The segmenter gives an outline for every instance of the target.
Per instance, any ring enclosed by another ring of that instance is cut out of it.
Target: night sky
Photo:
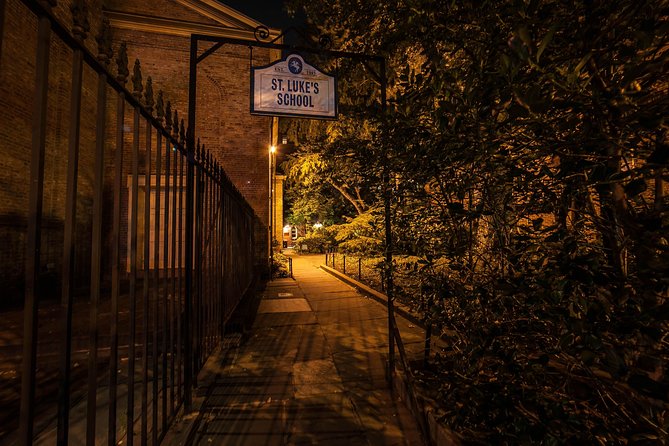
[[[280,0],[218,0],[222,3],[235,9],[252,18],[257,20],[270,27],[284,29],[290,26],[301,26],[301,20],[292,19],[287,15],[283,7],[284,1]]]

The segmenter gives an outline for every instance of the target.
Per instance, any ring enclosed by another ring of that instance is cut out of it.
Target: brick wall
[[[269,144],[269,132],[270,118],[253,116],[249,112],[249,98],[250,84],[248,47],[226,46],[202,62],[198,67],[196,122],[196,136],[220,163],[232,181],[252,207],[258,216],[261,223],[256,231],[256,239],[261,246],[268,236],[266,230],[269,218],[267,201],[268,193],[267,148]],[[114,34],[115,47],[123,41],[127,42],[130,65],[134,64],[135,58],[140,60],[143,77],[152,76],[155,91],[162,90],[166,101],[170,100],[173,110],[177,109],[180,119],[187,119],[188,89],[189,38],[128,30],[116,30]],[[266,64],[269,57],[268,51],[254,50],[254,64]],[[266,247],[258,250],[258,263],[266,261]]]
[[[198,67],[196,123],[196,135],[206,147],[222,165],[233,182],[252,206],[265,225],[268,220],[268,208],[266,201],[268,195],[267,170],[267,148],[269,144],[269,132],[270,118],[249,115],[249,96],[250,84],[248,47],[226,46],[202,62]],[[155,91],[162,89],[166,100],[170,100],[173,109],[177,109],[180,118],[187,118],[188,88],[189,38],[163,35],[147,32],[116,30],[114,34],[115,47],[122,41],[128,42],[128,57],[132,66],[136,58],[140,60],[144,78],[151,75]],[[254,64],[268,63],[268,51],[254,50]]]
[[[0,160],[0,285],[5,291],[3,300],[21,300],[24,271],[32,132],[37,20],[19,0],[7,0],[0,75],[0,137],[3,142],[4,155]],[[255,232],[258,263],[266,259],[266,247],[268,212],[267,152],[270,119],[249,115],[249,53],[246,47],[225,46],[199,66],[198,87],[197,135],[222,165],[235,185],[250,203],[259,217]],[[54,34],[51,44],[43,209],[44,219],[41,252],[41,274],[47,278],[60,278],[62,269],[63,243],[70,113],[72,53]],[[161,89],[181,118],[187,118],[189,38],[117,29],[114,33],[114,49],[122,41],[128,42],[130,75],[135,58],[140,58],[144,80],[152,75],[155,93]],[[75,270],[77,286],[85,287],[90,279],[90,267],[92,220],[97,82],[97,74],[84,67],[77,204]],[[116,104],[116,95],[108,88],[105,187],[104,250],[109,253],[110,247]],[[106,2],[118,9],[123,7],[139,13],[158,12],[163,15],[196,20],[198,15],[185,12],[172,2],[162,0],[158,2]],[[89,0],[91,31],[85,45],[94,53],[98,53],[95,40],[101,21],[101,0]],[[132,112],[126,104],[124,160],[124,187],[130,170],[130,152],[132,145]],[[53,12],[66,27],[71,27],[70,1],[60,1]],[[269,55],[267,51],[254,50],[254,64],[267,64]],[[124,214],[128,206],[128,193],[126,189],[122,198]],[[56,285],[49,287],[51,297],[57,297],[60,288]],[[145,131],[142,123],[140,151],[144,148]],[[210,23],[210,19],[201,19],[201,23]],[[130,80],[127,86],[132,91]]]
[[[4,154],[0,159],[0,228],[2,247],[0,251],[0,286],[9,290],[7,299],[20,299],[27,225],[33,112],[34,80],[36,70],[37,20],[19,0],[9,0],[7,4],[0,76],[0,138],[3,142]],[[41,275],[45,277],[60,277],[63,249],[63,226],[65,206],[70,113],[72,51],[56,37],[52,36],[50,48],[49,87],[45,157],[42,236],[41,253]],[[79,175],[77,201],[76,234],[80,242],[90,239],[91,228],[94,134],[96,111],[96,75],[89,69],[85,69],[82,93],[82,115],[80,133]],[[85,286],[90,276],[90,243],[76,243],[75,270],[78,285]],[[56,296],[59,288],[51,286],[44,289],[40,297]],[[61,18],[70,7],[63,1],[54,12]]]

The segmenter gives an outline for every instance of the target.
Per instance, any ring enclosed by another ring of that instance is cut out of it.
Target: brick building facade
[[[251,49],[243,46],[225,45],[202,62],[198,68],[196,135],[223,167],[231,180],[254,209],[259,221],[256,231],[257,261],[260,266],[266,260],[269,214],[268,148],[272,142],[272,118],[253,116],[249,113],[250,65],[265,65],[280,55],[265,49]],[[187,118],[190,33],[195,33],[254,40],[254,30],[260,23],[216,1],[209,0],[86,0],[91,30],[85,44],[92,54],[97,54],[96,39],[104,16],[111,23],[114,53],[123,41],[127,44],[130,73],[135,59],[140,61],[144,80],[151,75],[154,91],[162,90],[164,97],[181,118]],[[0,137],[4,143],[4,155],[0,160],[0,285],[5,291],[6,300],[21,300],[27,219],[31,143],[37,31],[37,18],[18,0],[8,0],[6,4],[0,65]],[[59,288],[49,283],[58,280],[63,256],[63,229],[67,172],[68,131],[70,124],[70,95],[72,72],[72,51],[55,37],[51,42],[46,155],[41,260],[45,289],[57,294]],[[78,168],[76,235],[80,240],[90,240],[95,136],[97,75],[85,67],[82,100],[80,156]],[[76,243],[75,276],[80,278],[79,285],[85,287],[90,275],[90,243]],[[71,30],[71,0],[60,0],[52,11],[62,23]],[[112,182],[113,148],[107,150],[109,176],[104,183]],[[114,101],[110,97],[107,121],[113,123]],[[212,45],[201,43],[200,52]],[[107,131],[111,134],[116,130],[110,125]],[[270,30],[272,36],[278,35],[278,30]],[[124,209],[129,207],[126,193]],[[111,200],[111,191],[105,194]]]

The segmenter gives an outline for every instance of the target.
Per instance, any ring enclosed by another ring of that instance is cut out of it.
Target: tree
[[[315,152],[301,152],[287,163],[287,174],[290,185],[303,191],[310,190],[321,190],[323,184],[330,186],[352,205],[358,214],[363,214],[368,207],[363,198],[360,184],[356,179],[356,168],[355,163],[345,158],[325,160],[325,155]]]
[[[447,420],[462,432],[488,443],[528,441],[625,442],[666,436],[666,419],[653,407],[666,407],[669,382],[658,366],[669,359],[666,342],[669,263],[669,215],[666,195],[668,86],[666,78],[669,56],[667,1],[620,1],[507,0],[468,2],[425,0],[347,0],[316,2],[294,0],[293,7],[302,7],[320,30],[334,36],[339,49],[385,54],[389,62],[389,114],[378,114],[378,95],[361,70],[343,63],[338,68],[356,81],[344,87],[345,110],[354,122],[326,127],[328,148],[353,147],[360,179],[379,182],[378,168],[388,159],[394,183],[393,223],[417,235],[397,248],[424,258],[415,266],[434,296],[433,318],[456,333],[454,350],[442,372],[440,397],[449,409],[466,399],[468,405],[447,412]],[[631,420],[629,413],[644,414]]]

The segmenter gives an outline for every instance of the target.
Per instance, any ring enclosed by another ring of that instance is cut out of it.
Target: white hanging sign
[[[299,54],[291,54],[284,59],[263,67],[253,67],[251,71],[251,113],[256,115],[283,116],[323,119],[337,119],[337,105],[336,78],[321,71],[317,68],[305,62]]]

